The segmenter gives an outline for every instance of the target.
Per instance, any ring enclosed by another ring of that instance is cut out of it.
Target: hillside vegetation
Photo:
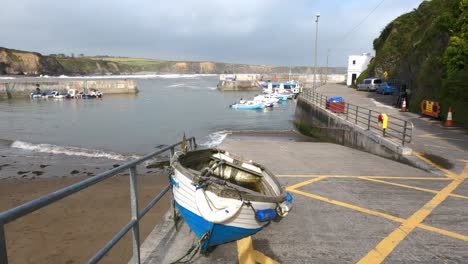
[[[373,44],[376,55],[369,65],[368,69],[359,77],[359,81],[367,77],[382,76],[386,70],[389,74],[388,78],[405,80],[411,90],[410,109],[415,112],[419,112],[419,105],[422,99],[439,101],[442,105],[442,113],[446,115],[448,106],[452,106],[454,110],[454,120],[468,126],[468,115],[463,114],[468,111],[468,70],[467,66],[468,54],[468,0],[432,0],[421,3],[419,7],[411,12],[400,16],[385,27],[378,38],[374,40]]]
[[[234,73],[285,73],[289,72],[290,68],[286,66],[235,64],[213,62],[173,61],[153,59],[101,56],[85,56],[82,54],[78,56],[67,56],[63,54],[54,54],[47,56],[34,52],[22,51],[4,48],[0,48],[0,75],[39,75],[43,74],[52,75],[59,75],[63,74],[72,75],[82,75],[129,74],[145,72],[160,73],[174,73],[181,74],[190,73],[211,74]],[[313,68],[309,67],[291,67],[293,73],[313,73]],[[328,73],[345,73],[345,68],[329,68]],[[318,73],[325,72],[325,68],[321,68]]]

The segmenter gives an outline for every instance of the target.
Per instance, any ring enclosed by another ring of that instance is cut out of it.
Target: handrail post
[[[358,110],[359,106],[356,105],[355,118],[355,124],[359,123],[358,122],[358,118],[357,120],[358,116]]]
[[[140,264],[140,242],[139,227],[138,208],[138,204],[137,181],[137,175],[136,166],[129,168],[130,174],[130,187],[131,209],[131,214],[132,220],[136,220],[136,221],[132,228],[132,234],[133,254],[131,263]]]
[[[7,252],[5,235],[3,223],[0,223],[0,263],[5,264],[9,263],[8,262]]]
[[[368,130],[370,130],[371,116],[371,112],[373,111],[369,109],[368,120]]]
[[[197,145],[195,137],[192,138],[193,142],[193,148],[196,149],[197,147]]]
[[[404,124],[403,133],[402,140],[402,144],[404,147],[406,135],[407,125],[407,121],[405,121]]]
[[[346,103],[346,120],[348,120],[349,112],[349,103]]]

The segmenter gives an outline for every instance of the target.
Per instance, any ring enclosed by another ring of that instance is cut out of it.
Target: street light
[[[320,14],[316,14],[316,21],[315,19],[316,25],[316,30],[315,45],[315,49],[314,66],[314,71],[313,88],[315,92],[316,87],[316,83],[317,65],[317,52],[318,34],[318,25]]]

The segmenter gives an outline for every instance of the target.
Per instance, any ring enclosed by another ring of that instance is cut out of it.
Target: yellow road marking
[[[420,224],[416,227],[437,233],[454,238],[466,241],[467,243],[468,241],[468,236],[466,235],[464,235],[450,231],[438,228],[424,224]]]
[[[249,237],[247,237],[237,241],[237,243],[238,259],[240,264],[253,264],[257,263],[266,264],[279,264],[278,262],[272,259],[260,252],[254,249],[252,243],[252,239],[250,235]]]
[[[370,181],[377,182],[385,184],[392,185],[405,188],[413,189],[426,192],[435,193],[437,194],[439,191],[434,190],[430,189],[422,188],[414,186],[396,183],[386,181],[375,179],[363,177],[359,179],[361,179]],[[451,194],[448,196],[455,197],[464,199],[468,199],[468,196],[459,195],[455,194]]]
[[[424,220],[432,211],[435,208],[447,198],[451,192],[457,188],[464,180],[453,180],[449,185],[439,192],[427,203],[406,220],[402,224],[386,237],[373,249],[364,257],[357,263],[365,264],[380,263],[394,250],[396,246]]]
[[[468,160],[461,159],[457,160],[463,162],[468,163]]]
[[[438,180],[447,181],[452,179],[441,177],[415,177],[407,176],[409,177],[403,176],[357,176],[337,175],[276,175],[277,177],[284,178],[314,178],[318,177],[335,178],[364,178],[385,179],[392,179],[413,180]]]
[[[464,151],[457,148],[454,148],[442,146],[430,144],[423,144],[424,146],[429,147],[437,148],[442,149],[446,149],[456,151],[464,152]]]
[[[400,218],[384,213],[368,209],[354,205],[343,202],[336,200],[331,199],[317,195],[305,192],[295,189],[291,190],[288,191],[290,191],[308,197],[321,201],[322,201],[354,210],[372,215],[378,216],[391,220],[399,222],[403,222],[405,220],[401,218]]]
[[[464,176],[468,175],[468,168],[466,165],[460,177],[455,178],[452,182],[439,192],[428,202],[405,221],[402,224],[386,237],[373,249],[357,263],[380,263],[395,249],[397,245],[411,233],[418,225],[422,223],[427,216],[455,190],[464,180]]]
[[[447,177],[454,179],[458,177],[459,176],[449,170],[443,168],[436,164],[430,160],[426,158],[419,153],[417,152],[413,152],[414,155],[420,159],[433,166],[437,168],[446,174]]]
[[[320,196],[298,190],[289,190],[292,192],[311,198],[332,204],[364,213],[385,218],[397,222],[402,223],[406,221],[406,219],[401,218],[384,213],[372,210],[354,205],[339,201]],[[468,242],[468,236],[449,231],[431,226],[424,224],[420,224],[416,227],[426,230],[444,235],[462,240]]]
[[[320,177],[313,178],[313,179],[298,183],[294,185],[287,187],[286,190],[291,190],[302,187],[303,186],[307,185],[320,180],[327,178],[328,177],[322,176],[318,176]]]
[[[465,139],[460,139],[454,138],[440,137],[435,135],[440,135],[438,134],[425,134],[423,135],[417,135],[417,137],[426,138],[437,139],[448,140],[461,141],[465,141]]]

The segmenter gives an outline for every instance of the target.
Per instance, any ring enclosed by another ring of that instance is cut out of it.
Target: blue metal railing
[[[388,126],[385,130],[381,126],[377,125],[378,117],[381,112],[373,110],[349,103],[345,103],[341,106],[337,106],[333,104],[327,104],[328,97],[322,94],[316,92],[312,89],[304,89],[304,90],[301,96],[311,103],[335,113],[339,117],[353,123],[358,126],[368,130],[376,134],[379,134],[385,137],[394,139],[402,145],[406,143],[410,143],[413,137],[414,127],[413,123],[410,121],[402,119],[392,115],[388,115],[389,119],[388,122]]]
[[[71,185],[16,207],[0,213],[0,264],[8,264],[8,259],[5,235],[5,225],[19,218],[60,200],[73,194],[114,176],[128,169],[129,170],[130,184],[131,214],[131,221],[124,226],[113,238],[90,259],[87,263],[96,263],[119,241],[128,231],[132,230],[133,255],[130,263],[140,263],[140,247],[139,224],[140,219],[170,190],[170,184],[167,185],[162,192],[157,195],[143,210],[139,211],[138,208],[137,182],[137,173],[136,166],[169,150],[172,158],[176,148],[184,143],[182,141],[145,155],[145,156],[138,159],[131,161],[113,169],[106,171],[95,176]],[[196,148],[196,141],[195,136],[187,139],[188,149],[192,150]]]

